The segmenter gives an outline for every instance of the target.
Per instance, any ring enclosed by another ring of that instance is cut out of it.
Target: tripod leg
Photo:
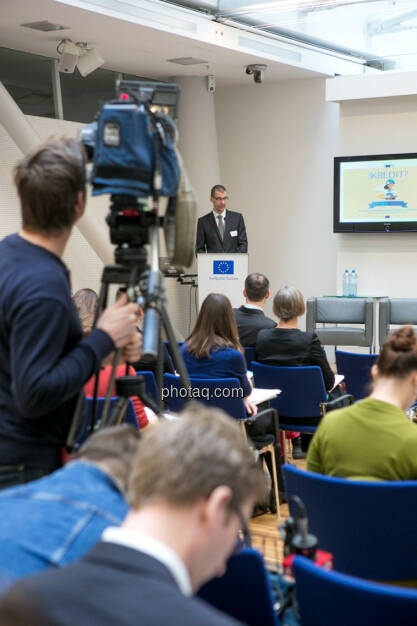
[[[90,421],[88,431],[90,435],[94,430],[97,418],[97,400],[99,384],[100,370],[100,363],[96,370],[95,374],[95,378],[93,398],[92,408],[90,416]],[[108,294],[108,282],[103,281],[100,288],[100,292],[96,310],[95,315],[93,326],[95,327],[98,319],[100,315],[105,308],[107,304]]]
[[[175,367],[179,374],[183,387],[189,390],[191,387],[188,372],[176,341],[174,331],[164,304],[161,304],[160,311],[162,323],[171,349]]]

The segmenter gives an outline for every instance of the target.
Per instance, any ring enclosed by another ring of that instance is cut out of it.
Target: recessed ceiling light
[[[189,65],[204,64],[208,64],[209,62],[210,61],[195,58],[191,57],[183,57],[181,58],[171,59],[167,59],[168,62],[170,62],[182,65]]]
[[[72,27],[51,23],[46,20],[42,21],[22,24],[19,25],[23,27],[29,28],[43,32],[48,32],[59,31],[69,29]]]

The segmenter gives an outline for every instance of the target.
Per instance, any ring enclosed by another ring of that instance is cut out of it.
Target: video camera
[[[149,242],[149,227],[154,226],[164,226],[168,257],[171,263],[186,266],[190,265],[193,255],[193,237],[188,236],[186,241],[178,242],[176,230],[183,231],[180,221],[187,220],[194,226],[195,210],[191,191],[180,184],[186,176],[182,169],[181,157],[175,146],[178,138],[176,127],[172,119],[167,115],[167,111],[178,112],[179,88],[175,84],[134,81],[117,81],[117,99],[104,104],[97,120],[82,129],[81,138],[93,164],[90,179],[93,189],[93,195],[111,194],[110,212],[107,218],[110,229],[110,241],[118,246],[115,254],[116,262],[131,264],[139,260],[134,250]],[[158,215],[158,204],[161,196],[169,198],[167,210],[163,218]]]
[[[92,166],[90,178],[94,195],[111,194],[110,211],[106,219],[110,229],[110,241],[116,245],[115,264],[104,268],[95,322],[107,303],[108,284],[126,285],[129,300],[138,301],[145,313],[142,360],[158,361],[157,381],[161,402],[158,406],[144,392],[143,381],[124,377],[116,381],[117,392],[121,400],[116,417],[108,417],[115,371],[119,355],[116,351],[111,380],[102,414],[101,424],[105,426],[117,423],[122,417],[130,396],[139,395],[146,404],[159,413],[162,403],[162,372],[160,320],[165,331],[183,387],[190,388],[188,377],[165,306],[165,291],[159,267],[159,248],[158,229],[163,226],[168,258],[173,265],[189,266],[193,260],[196,202],[176,145],[178,138],[176,127],[166,111],[178,112],[179,87],[174,84],[138,81],[117,81],[116,90],[117,98],[103,105],[95,121],[82,129],[81,138]],[[81,392],[66,445],[71,448],[76,440],[82,418],[83,398]],[[160,197],[168,198],[165,215],[160,215]],[[95,402],[89,432],[95,428]],[[95,398],[98,385],[99,371],[96,371]],[[146,243],[150,246],[149,264]]]

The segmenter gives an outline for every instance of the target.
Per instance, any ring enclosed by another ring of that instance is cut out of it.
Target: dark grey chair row
[[[307,308],[306,331],[315,332],[323,345],[346,346],[358,346],[369,347],[371,352],[374,341],[374,300],[370,298],[307,298]],[[384,298],[379,301],[379,328],[378,337],[380,346],[382,346],[393,327],[408,324],[415,326],[417,331],[417,298],[408,298],[394,299]],[[328,326],[318,327],[319,323]]]

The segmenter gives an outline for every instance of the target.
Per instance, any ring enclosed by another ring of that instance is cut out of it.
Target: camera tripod
[[[137,396],[159,416],[163,409],[162,398],[163,376],[163,345],[161,339],[161,326],[166,335],[173,359],[175,368],[178,372],[183,386],[187,391],[191,387],[187,371],[176,341],[175,335],[166,307],[166,296],[163,276],[159,270],[158,237],[158,227],[156,223],[147,229],[147,236],[150,246],[150,268],[147,263],[147,252],[143,245],[135,246],[119,246],[115,253],[116,265],[105,266],[102,277],[99,298],[94,323],[94,327],[100,315],[107,305],[109,286],[113,284],[126,286],[128,301],[138,302],[144,312],[144,324],[142,360],[151,363],[156,361],[156,378],[158,393],[158,403],[146,393],[144,379],[141,375],[115,378],[117,364],[120,356],[120,350],[116,350],[113,362],[111,378],[109,383],[100,421],[96,420],[97,408],[97,397],[100,369],[96,370],[94,394],[88,430],[89,434],[97,429],[122,423],[130,396]],[[84,410],[85,402],[84,391],[80,390],[73,419],[66,442],[67,449],[74,450],[84,423]],[[115,383],[118,399],[110,413],[112,390]],[[126,375],[129,368],[126,364]]]

